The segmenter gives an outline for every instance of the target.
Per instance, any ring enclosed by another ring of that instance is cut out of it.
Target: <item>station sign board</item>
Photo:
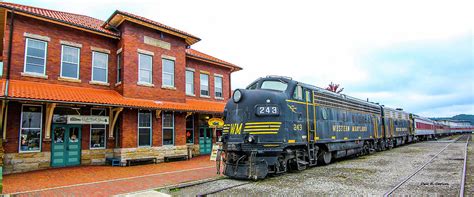
[[[107,116],[100,116],[82,115],[67,115],[67,124],[103,124],[108,125],[109,123],[109,117]]]

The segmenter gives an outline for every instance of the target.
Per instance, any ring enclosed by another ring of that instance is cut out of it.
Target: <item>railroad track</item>
[[[204,197],[208,195],[217,193],[230,189],[238,187],[252,183],[253,182],[247,181],[249,182],[246,182],[230,186],[226,186],[226,187],[213,190],[203,193],[201,193],[195,196],[198,197]]]
[[[241,181],[230,179],[226,177],[224,178],[210,179],[182,184],[180,184],[163,188],[161,189],[165,189],[169,191],[177,190],[177,191],[189,189],[195,187],[204,187],[204,192],[201,191],[201,193],[197,192],[196,196],[198,197],[202,197],[213,194],[217,193],[230,189],[238,187],[252,183],[252,181]],[[179,194],[173,194],[173,196],[176,195],[181,195]],[[235,184],[233,183],[231,182],[235,182]],[[189,195],[188,193],[187,196]]]
[[[463,135],[459,137],[455,140],[446,145],[445,147],[432,157],[425,163],[415,171],[413,173],[406,177],[390,190],[384,194],[384,197],[387,197],[391,195],[398,189],[420,172],[442,153],[451,145],[461,140],[466,140],[464,148],[464,155],[463,170],[461,180],[461,186],[459,191],[459,195],[460,197],[464,197],[464,190],[466,174],[467,154],[470,137],[470,134],[466,135]]]

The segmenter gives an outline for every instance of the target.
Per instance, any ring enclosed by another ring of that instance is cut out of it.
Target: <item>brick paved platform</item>
[[[200,156],[187,161],[183,161],[127,167],[95,166],[85,166],[53,169],[17,174],[5,175],[3,182],[4,186],[3,190],[4,194],[18,194],[21,196],[108,196],[149,189],[185,182],[215,177],[217,177],[215,166],[215,162],[209,160],[209,156]]]

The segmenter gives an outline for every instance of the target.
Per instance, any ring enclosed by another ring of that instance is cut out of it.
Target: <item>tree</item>
[[[341,93],[344,89],[345,88],[342,88],[338,90],[338,89],[340,85],[338,84],[334,84],[332,81],[326,89],[327,90],[337,93]]]

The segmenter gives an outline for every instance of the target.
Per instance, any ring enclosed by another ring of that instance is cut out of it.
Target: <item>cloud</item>
[[[370,77],[362,84],[351,84],[348,86],[348,92],[361,96],[368,97],[382,103],[395,107],[401,107],[411,112],[429,114],[430,109],[434,109],[432,115],[437,115],[436,109],[442,108],[445,113],[451,105],[452,113],[466,113],[472,109],[468,108],[464,109],[455,106],[474,105],[474,61],[472,41],[473,38],[471,34],[466,35],[447,40],[437,41],[427,41],[409,42],[395,45],[385,48],[372,50],[363,55],[359,63],[360,69],[367,70]]]

